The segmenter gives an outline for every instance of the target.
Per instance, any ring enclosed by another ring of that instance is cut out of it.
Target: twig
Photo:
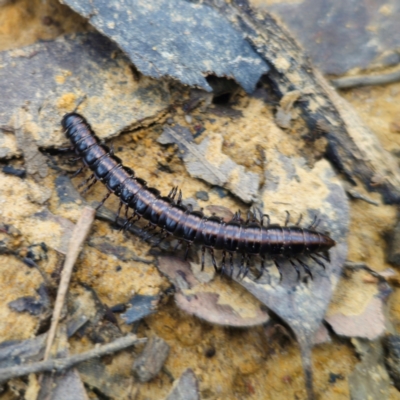
[[[55,336],[62,309],[67,292],[74,265],[81,250],[81,247],[89,232],[95,216],[95,210],[89,207],[85,207],[73,231],[69,245],[62,273],[56,300],[46,345],[44,360],[48,359]]]
[[[335,79],[331,80],[332,85],[337,88],[343,89],[344,88],[350,88],[360,86],[379,85],[391,83],[395,82],[400,81],[400,71],[395,71],[395,72],[376,75],[360,75]]]
[[[382,275],[368,266],[367,264],[358,262],[353,262],[348,260],[344,263],[344,267],[350,270],[356,271],[358,270],[362,270],[366,271],[371,275],[376,278],[381,282],[387,282],[386,278]]]
[[[58,372],[72,367],[77,364],[93,358],[101,357],[105,355],[117,352],[133,345],[145,343],[148,338],[139,338],[135,335],[128,335],[105,345],[97,347],[84,353],[74,355],[66,358],[52,359],[44,361],[32,363],[30,364],[13,366],[9,368],[0,368],[0,384],[5,382],[10,379],[34,373],[57,371]]]

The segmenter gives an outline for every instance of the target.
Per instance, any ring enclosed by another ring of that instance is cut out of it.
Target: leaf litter
[[[296,272],[289,262],[282,262],[282,282],[274,265],[256,282],[254,276],[242,279],[234,278],[238,283],[244,287],[284,321],[288,324],[295,334],[300,346],[308,389],[312,388],[311,349],[313,345],[313,339],[321,324],[340,276],[342,267],[347,255],[347,246],[346,241],[348,226],[349,213],[347,198],[332,169],[326,161],[320,161],[316,163],[313,169],[308,168],[301,159],[278,157],[273,170],[281,168],[287,173],[279,175],[280,179],[274,180],[271,186],[271,180],[267,180],[263,192],[262,200],[265,210],[284,214],[284,210],[288,209],[293,210],[304,215],[303,221],[311,220],[315,213],[320,210],[318,216],[320,223],[318,229],[322,231],[328,231],[337,244],[330,251],[330,263],[327,263],[325,270],[310,260],[303,260],[311,267],[313,279],[303,275],[302,279],[298,282]],[[315,189],[312,194],[304,189],[308,184]],[[275,174],[270,169],[267,174]],[[279,202],[272,200],[279,198]],[[274,192],[272,197],[272,187]]]

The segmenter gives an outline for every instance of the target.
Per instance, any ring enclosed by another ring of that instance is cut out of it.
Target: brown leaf
[[[386,296],[390,293],[390,287],[384,282],[370,281],[366,278],[371,277],[370,273],[364,270],[356,270],[354,271],[346,270],[346,277],[342,279],[341,283],[336,292],[325,319],[337,334],[349,337],[354,337],[365,338],[371,340],[375,339],[385,332],[385,323],[384,300]]]
[[[190,263],[181,259],[173,257],[160,257],[158,261],[158,266],[161,272],[165,274],[174,284],[177,289],[175,296],[176,303],[182,309],[203,319],[216,324],[231,326],[247,326],[260,325],[268,321],[269,317],[267,313],[262,308],[260,303],[244,290],[228,279],[222,279],[218,277],[212,281],[205,284],[200,283],[201,275],[198,275],[199,279],[193,274]],[[193,268],[197,265],[193,263]]]

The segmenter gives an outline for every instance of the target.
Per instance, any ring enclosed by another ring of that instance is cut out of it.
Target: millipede
[[[62,126],[75,154],[83,161],[83,165],[75,174],[79,173],[85,168],[90,168],[91,174],[80,186],[86,186],[85,192],[98,181],[102,182],[108,191],[98,208],[102,206],[112,193],[120,199],[117,215],[118,219],[124,206],[124,224],[125,228],[142,218],[149,223],[142,229],[151,232],[150,236],[159,235],[159,242],[170,236],[176,237],[178,244],[187,243],[185,259],[192,244],[201,245],[201,266],[204,270],[206,248],[209,252],[215,270],[232,276],[234,267],[234,254],[240,254],[241,258],[238,276],[244,277],[248,274],[251,259],[256,256],[262,261],[258,279],[263,274],[267,257],[274,262],[282,279],[282,270],[280,263],[287,259],[295,269],[300,278],[300,265],[312,279],[312,273],[304,258],[309,257],[325,269],[325,265],[321,260],[329,261],[329,249],[336,244],[330,236],[317,230],[318,221],[316,217],[312,224],[306,228],[300,226],[300,220],[294,225],[289,225],[289,212],[283,226],[270,223],[269,217],[258,210],[259,216],[254,212],[248,212],[247,219],[243,219],[240,212],[236,212],[228,223],[216,216],[205,216],[202,211],[193,210],[191,206],[185,206],[182,202],[182,192],[175,186],[167,196],[162,196],[159,190],[148,186],[146,181],[136,176],[133,170],[123,165],[120,159],[114,155],[112,150],[101,142],[83,116],[74,112],[65,115],[62,120]],[[222,250],[222,260],[218,268],[213,250]]]

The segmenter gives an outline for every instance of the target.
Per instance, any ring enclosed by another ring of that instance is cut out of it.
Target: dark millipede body
[[[148,224],[144,229],[151,231],[157,228],[160,241],[171,234],[189,247],[194,243],[202,246],[202,267],[204,267],[204,256],[206,248],[210,251],[214,267],[218,270],[213,251],[222,250],[221,272],[226,272],[226,257],[229,256],[230,274],[233,270],[233,254],[241,253],[241,263],[238,275],[247,275],[251,256],[258,256],[261,260],[261,275],[264,269],[266,257],[273,260],[281,274],[280,260],[289,260],[299,275],[299,263],[312,278],[310,268],[299,257],[308,256],[323,267],[325,266],[317,257],[329,260],[326,253],[336,242],[327,235],[317,231],[314,224],[304,229],[297,224],[293,226],[283,226],[269,224],[263,225],[265,215],[258,219],[251,213],[245,222],[238,211],[228,223],[215,216],[205,217],[201,211],[195,211],[183,205],[181,193],[177,188],[173,188],[168,196],[161,196],[159,190],[147,186],[145,181],[136,177],[134,171],[122,165],[121,160],[112,153],[108,147],[102,144],[84,118],[76,113],[65,114],[62,120],[62,126],[73,147],[74,151],[88,168],[92,171],[92,175],[86,180],[87,190],[99,179],[107,188],[108,192],[101,204],[113,193],[120,199],[117,219],[123,206],[125,206],[125,227],[141,218],[148,220]],[[132,216],[127,215],[131,208]]]

